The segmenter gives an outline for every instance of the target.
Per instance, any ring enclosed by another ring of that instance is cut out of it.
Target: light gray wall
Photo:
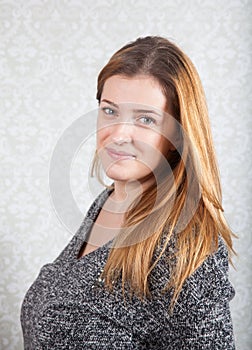
[[[51,201],[48,180],[50,159],[56,143],[63,131],[77,118],[96,107],[95,94],[97,73],[112,53],[128,41],[148,34],[164,36],[173,40],[190,56],[198,69],[206,91],[223,186],[224,207],[228,221],[239,237],[235,244],[239,257],[235,259],[237,271],[231,270],[231,278],[237,294],[231,305],[238,350],[248,350],[252,348],[251,292],[252,286],[251,257],[252,253],[251,191],[252,176],[251,165],[251,77],[251,34],[252,2],[244,0],[190,0],[186,1],[176,0],[125,1],[79,0],[70,1],[50,0],[46,1],[38,0],[24,1],[9,0],[0,2],[0,123],[1,137],[0,141],[1,159],[0,185],[1,193],[1,219],[0,338],[0,348],[4,350],[17,350],[23,348],[19,320],[20,305],[26,291],[42,265],[53,260],[70,239],[72,235],[58,218]],[[91,200],[85,173],[92,148],[88,140],[76,157],[71,170],[72,190],[79,206],[84,214]]]

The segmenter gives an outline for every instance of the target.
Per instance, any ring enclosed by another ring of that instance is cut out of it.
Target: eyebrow
[[[136,113],[151,113],[157,115],[158,117],[162,117],[162,114],[161,114],[154,110],[144,109],[133,109],[133,112]],[[101,102],[104,102],[109,104],[119,109],[119,105],[113,102],[106,99],[102,99]]]
[[[113,107],[120,108],[118,107],[120,106],[115,103],[106,99],[102,99],[101,102],[105,102],[109,104],[115,106]]]

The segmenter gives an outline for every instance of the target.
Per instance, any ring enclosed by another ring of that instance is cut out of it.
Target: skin
[[[89,240],[80,255],[88,254],[114,237],[118,232],[123,223],[124,213],[136,196],[154,181],[153,172],[163,158],[167,156],[174,148],[169,140],[175,132],[175,123],[172,117],[168,117],[166,109],[167,101],[158,82],[151,77],[138,75],[133,77],[117,75],[111,77],[105,82],[100,102],[97,126],[97,150],[107,176],[114,181],[114,190],[104,205],[92,229]]]
[[[138,76],[131,78],[116,75],[109,78],[105,83],[101,98],[100,109],[98,120],[97,149],[107,176],[114,180],[115,189],[114,194],[114,198],[120,199],[119,196],[124,197],[125,188],[136,184],[139,187],[139,181],[144,188],[153,176],[152,172],[158,165],[161,159],[162,155],[166,156],[173,147],[169,141],[169,134],[174,134],[174,121],[161,112],[165,112],[166,104],[166,99],[157,81],[150,77],[144,76]],[[138,112],[144,108],[145,112]]]

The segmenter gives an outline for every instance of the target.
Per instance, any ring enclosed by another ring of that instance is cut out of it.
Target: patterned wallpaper
[[[223,199],[226,216],[232,228],[240,237],[234,243],[239,256],[235,260],[236,270],[231,268],[230,275],[236,290],[236,296],[231,305],[232,309],[237,349],[248,350],[252,348],[252,315],[251,311],[252,269],[251,200],[252,168],[250,152],[251,146],[252,122],[251,113],[252,77],[251,54],[252,45],[251,34],[252,2],[248,0],[148,0],[95,0],[0,0],[0,150],[1,154],[0,191],[1,227],[0,231],[1,251],[0,302],[0,349],[5,350],[22,350],[22,340],[19,319],[20,305],[26,291],[42,265],[53,260],[70,239],[73,233],[58,216],[51,199],[49,184],[49,171],[51,157],[56,144],[63,132],[78,118],[96,108],[95,92],[97,74],[113,52],[128,41],[148,34],[164,36],[173,40],[188,53],[198,69],[206,91],[223,186]],[[87,172],[93,147],[93,139],[89,138],[76,153],[71,169],[71,187],[75,200],[83,215],[94,197],[87,180]]]

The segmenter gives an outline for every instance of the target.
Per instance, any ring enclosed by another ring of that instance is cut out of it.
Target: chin
[[[113,172],[108,171],[106,174],[106,176],[110,179],[114,181],[120,181],[125,182],[132,181],[132,177],[128,175],[120,173],[120,174]]]
[[[137,166],[136,166],[135,162],[134,164],[127,163],[129,164],[124,163],[123,166],[118,164],[114,164],[111,166],[106,168],[106,176],[111,179],[115,181],[121,181],[125,182],[138,181],[142,179],[149,178],[149,176],[153,176],[153,175],[149,168],[144,165],[141,164]]]
[[[142,182],[148,181],[151,178],[153,178],[153,174],[151,173],[139,174],[127,172],[123,172],[117,173],[119,172],[108,171],[106,174],[107,177],[114,181],[129,182],[134,182],[136,181],[141,183]]]

